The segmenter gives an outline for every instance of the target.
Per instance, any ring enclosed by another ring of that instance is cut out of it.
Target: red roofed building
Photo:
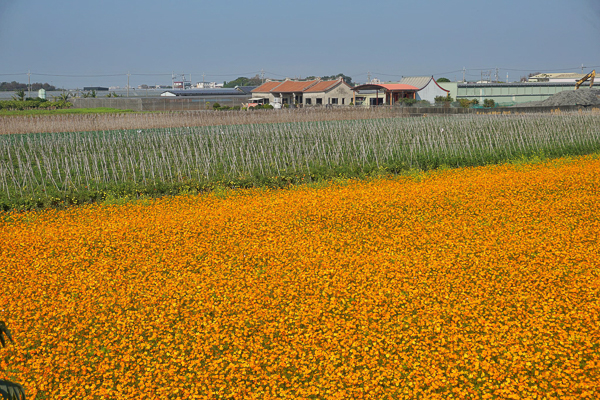
[[[329,81],[321,81],[320,79],[308,81],[295,81],[287,79],[284,81],[268,81],[263,84],[252,91],[253,99],[264,99],[271,104],[277,103],[284,104],[295,104],[303,106],[324,105],[347,105],[352,102],[353,94],[350,86],[340,78],[340,79]]]

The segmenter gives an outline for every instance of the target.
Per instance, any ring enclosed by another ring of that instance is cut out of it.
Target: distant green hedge
[[[0,101],[0,110],[18,110],[41,109],[59,109],[70,108],[72,105],[72,103],[63,100],[55,101],[50,101],[43,99],[38,98],[36,99],[28,99],[23,101],[17,100],[8,100]]]

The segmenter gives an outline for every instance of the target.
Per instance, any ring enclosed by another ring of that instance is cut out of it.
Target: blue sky
[[[200,81],[204,72],[206,81],[229,81],[241,76],[253,76],[264,69],[266,78],[320,76],[341,73],[352,76],[355,82],[366,82],[368,73],[385,81],[399,80],[402,76],[431,75],[462,80],[462,68],[467,68],[467,79],[478,80],[482,70],[499,68],[500,79],[513,81],[530,72],[581,72],[582,63],[586,72],[600,65],[600,54],[597,43],[600,33],[600,0],[507,0],[494,2],[485,0],[448,1],[444,0],[384,0],[362,1],[349,0],[257,1],[145,0],[59,1],[37,0],[0,0],[0,81],[27,81],[27,71],[31,71],[32,82],[50,82],[59,87],[126,85],[129,70],[131,85],[148,84],[171,84],[171,72],[191,74],[193,82]]]

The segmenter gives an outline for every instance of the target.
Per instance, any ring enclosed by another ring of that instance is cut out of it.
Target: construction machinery
[[[590,87],[591,89],[594,83],[594,79],[596,75],[596,71],[594,70],[584,76],[576,82],[576,85],[575,90],[579,89],[580,86],[589,79],[590,81]]]

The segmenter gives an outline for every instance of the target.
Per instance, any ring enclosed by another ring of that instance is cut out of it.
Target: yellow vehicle
[[[589,79],[590,81],[590,87],[591,89],[594,83],[594,79],[596,74],[596,72],[594,69],[593,71],[589,73],[576,82],[576,85],[575,90],[577,90],[583,83]]]

